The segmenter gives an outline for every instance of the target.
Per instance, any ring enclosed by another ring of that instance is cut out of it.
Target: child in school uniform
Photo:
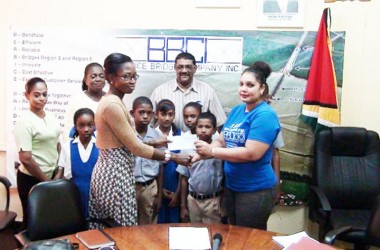
[[[184,133],[185,134],[196,134],[196,125],[197,119],[199,115],[202,111],[202,105],[198,102],[189,102],[184,106],[183,111],[183,119],[186,126],[189,130]]]
[[[180,197],[180,179],[179,175],[176,170],[178,164],[174,161],[170,161],[164,164],[163,175],[162,204],[158,216],[158,223],[178,223],[180,220],[179,212],[180,213],[179,207]],[[156,129],[161,135],[165,136],[169,139],[173,136],[181,135],[181,130],[177,129],[173,123],[175,116],[175,107],[173,102],[167,99],[162,99],[157,105],[155,114],[158,125]],[[180,151],[171,151],[174,153],[178,153]]]
[[[183,111],[183,119],[186,126],[189,130],[185,132],[184,131],[184,135],[195,135],[196,133],[196,124],[198,117],[202,111],[202,105],[198,102],[189,102],[184,106]],[[216,140],[220,133],[216,130],[212,137],[212,140]]]
[[[95,124],[94,119],[94,112],[88,108],[81,108],[74,113],[74,127],[75,129],[74,138],[64,144],[62,148],[58,163],[58,166],[63,168],[65,178],[72,180],[79,190],[81,198],[83,212],[86,219],[89,215],[88,210],[89,202],[90,182],[93,169],[97,161],[99,153],[98,149],[95,144],[96,142],[94,135]]]
[[[183,177],[181,180],[181,219],[186,217],[188,213],[191,223],[221,223],[221,211],[220,206],[223,187],[222,185],[223,179],[223,160],[211,158],[209,159],[205,159],[192,164],[191,167],[186,167],[178,164],[177,170]],[[199,139],[211,143],[213,134],[216,132],[216,119],[214,115],[209,112],[203,112],[198,117],[196,127],[196,132]]]
[[[136,189],[136,194],[138,214],[138,225],[153,224],[157,224],[157,215],[158,211],[161,206],[162,195],[163,167],[161,162],[136,156],[134,164],[134,170]],[[133,101],[131,115],[134,119],[136,131],[138,132],[138,137],[145,143],[149,144],[158,139],[161,135],[155,129],[150,126],[150,123],[154,115],[152,102],[148,97],[140,96]]]

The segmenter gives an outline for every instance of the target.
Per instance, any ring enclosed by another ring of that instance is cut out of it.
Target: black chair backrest
[[[71,181],[62,179],[62,180],[43,182],[36,185],[32,188],[29,194],[28,203],[29,220],[28,221],[28,235],[31,241],[41,240],[53,238],[85,230],[86,228],[85,218],[82,212],[79,192],[75,185]]]
[[[378,195],[375,201],[372,212],[368,227],[367,228],[367,233],[368,243],[375,246],[380,247],[380,195]]]
[[[371,209],[373,200],[368,197],[376,197],[380,192],[380,143],[379,136],[376,132],[356,127],[335,127],[333,128],[324,130],[317,134],[314,146],[314,159],[313,180],[314,184],[320,187],[326,195],[333,209]]]

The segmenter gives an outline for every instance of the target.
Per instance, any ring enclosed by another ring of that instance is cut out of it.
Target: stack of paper
[[[335,249],[329,245],[323,244],[310,237],[304,231],[302,232],[287,236],[274,236],[272,237],[274,241],[275,241],[284,247],[284,250],[302,250],[306,249],[311,250],[328,250]]]
[[[178,249],[195,249],[193,250],[200,249],[211,249],[210,238],[208,228],[202,227],[169,227],[169,250]]]

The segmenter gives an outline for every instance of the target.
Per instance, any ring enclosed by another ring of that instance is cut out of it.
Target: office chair
[[[370,246],[375,246],[380,247],[380,195],[377,197],[373,206],[372,213],[368,224],[365,229],[361,228],[356,228],[352,226],[344,226],[328,232],[325,237],[325,243],[333,245],[336,238],[341,235],[352,232],[357,232],[358,240],[357,242],[354,242],[354,249],[369,249]]]
[[[324,130],[317,134],[314,143],[314,165],[312,177],[311,195],[309,211],[309,218],[319,224],[319,241],[323,241],[325,236],[328,231],[345,226],[351,226],[355,228],[366,228],[371,214],[371,207],[375,199],[380,193],[380,145],[379,136],[376,132],[367,130],[365,128],[349,127],[335,127],[330,129]],[[354,243],[361,240],[356,231],[352,231],[345,234],[339,235],[339,239]]]
[[[43,182],[42,182],[34,186],[29,193],[28,206],[29,217],[28,222],[27,229],[15,235],[15,236],[19,243],[23,246],[32,241],[49,239],[86,230],[86,221],[82,212],[79,192],[75,185],[70,181],[65,179]]]
[[[17,214],[15,212],[9,211],[10,199],[10,190],[11,184],[7,177],[1,176],[0,177],[0,182],[4,185],[6,192],[6,199],[5,208],[4,210],[0,210],[0,231],[1,231],[9,227],[12,227],[16,217],[17,217]]]

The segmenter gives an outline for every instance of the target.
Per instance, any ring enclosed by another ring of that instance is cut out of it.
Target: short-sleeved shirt
[[[135,158],[134,166],[134,170],[135,178],[136,182],[146,182],[155,178],[158,176],[159,172],[160,161],[153,160],[144,158],[137,156]],[[147,142],[160,137],[160,135],[157,130],[153,129],[152,127],[148,126],[148,128],[144,138],[142,138],[139,134],[138,136],[143,142]]]
[[[183,108],[187,103],[192,102],[199,102],[202,106],[202,112],[208,111],[212,113],[216,116],[217,120],[217,126],[223,125],[226,120],[226,115],[222,105],[214,90],[208,84],[194,79],[190,88],[189,88],[184,92],[179,88],[177,83],[175,79],[157,87],[151,94],[150,98],[154,106],[154,110],[160,100],[165,99],[171,100],[174,104],[176,109],[176,113],[174,123],[181,131],[187,131],[188,129],[184,123],[183,114]]]
[[[193,164],[189,168],[185,166],[179,165],[177,167],[177,172],[183,175],[188,178],[189,188],[188,186],[189,191],[205,195],[212,194],[218,191],[222,191],[223,171],[223,161],[219,159],[212,158],[208,159],[201,160]],[[194,151],[182,151],[183,153],[187,153],[194,154]]]
[[[268,149],[260,159],[256,161],[242,162],[233,162],[225,161],[225,166],[226,186],[231,189],[237,192],[247,192],[261,190],[272,187],[276,183],[276,178],[271,165],[273,143],[280,129],[280,125],[276,114],[270,106],[266,102],[262,102],[253,109],[246,113],[246,104],[239,105],[233,108],[222,130],[223,137],[227,148],[244,147],[247,140],[255,140],[270,145]]]
[[[45,112],[45,117],[41,118],[29,110],[27,112],[23,113],[21,118],[16,123],[14,130],[14,134],[18,152],[23,151],[27,151],[31,152],[33,159],[47,176],[51,177],[57,165],[58,157],[58,151],[57,146],[59,142],[60,130],[58,119],[52,114],[46,111]],[[20,168],[20,172],[31,175],[25,167],[21,163]]]
[[[58,166],[63,167],[64,169],[64,174],[65,178],[69,179],[72,178],[71,163],[71,146],[70,144],[71,140],[66,142],[65,142],[62,147],[60,156],[59,157]],[[81,157],[82,162],[86,162],[89,160],[92,150],[96,143],[96,141],[95,137],[92,137],[90,142],[89,143],[85,149],[84,147],[79,138],[80,137],[77,137],[73,139],[73,143],[78,144],[78,148],[80,159]]]
[[[273,147],[277,149],[278,149],[284,146],[285,145],[284,140],[282,135],[282,131],[280,130],[273,144]]]

